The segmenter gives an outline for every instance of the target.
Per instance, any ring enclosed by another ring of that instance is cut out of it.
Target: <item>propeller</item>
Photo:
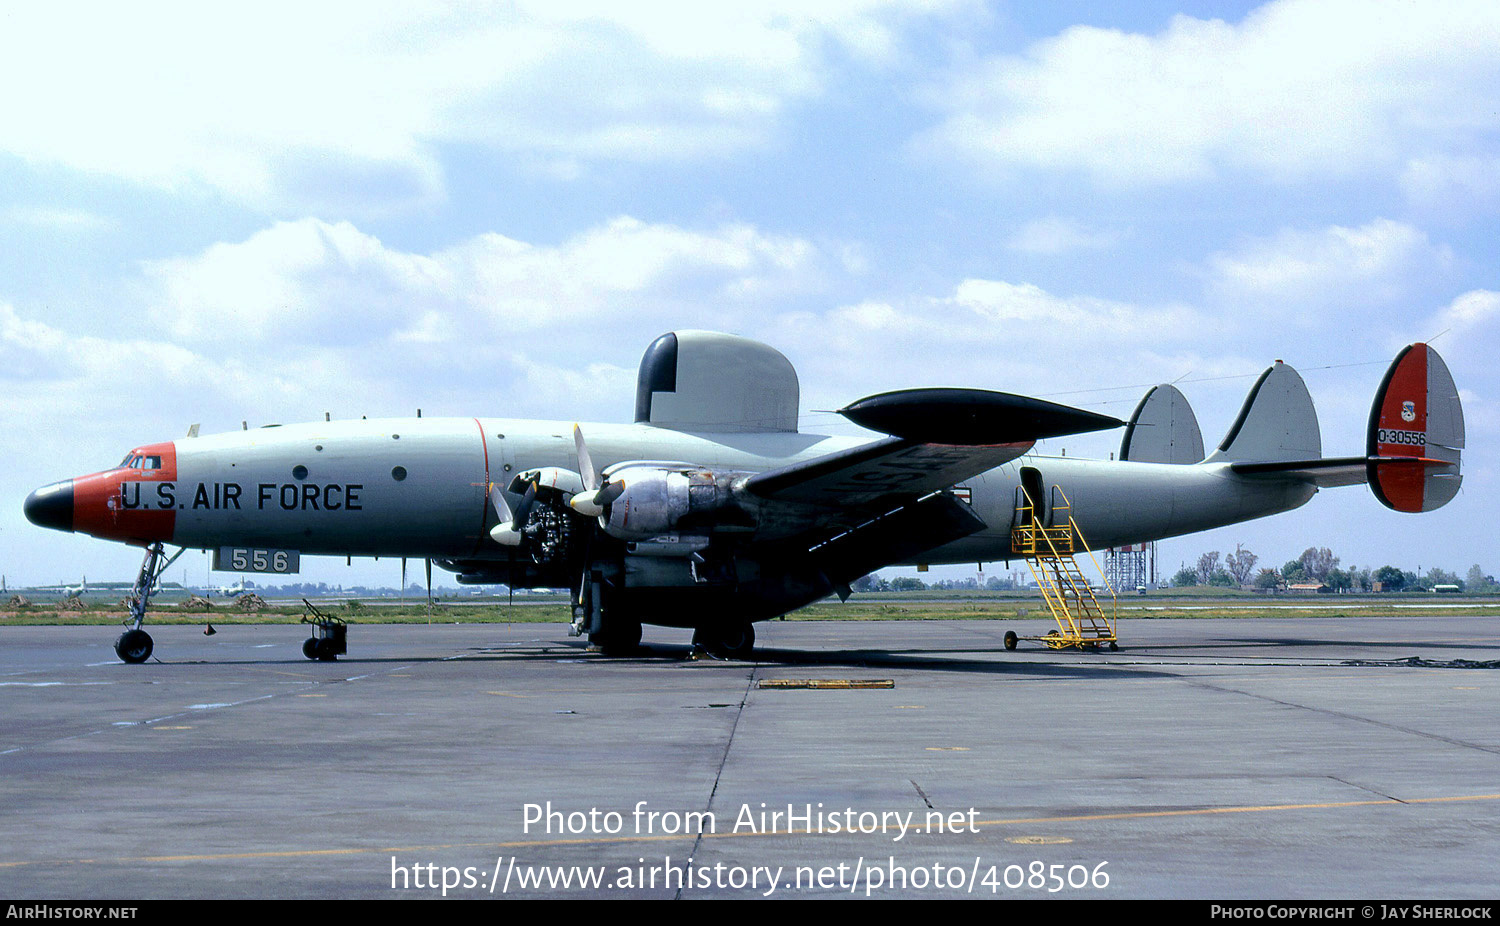
[[[618,499],[626,487],[623,482],[602,482],[590,456],[580,427],[575,424],[575,439],[580,473],[584,486],[584,491],[573,496],[569,503],[574,510],[586,516],[597,517],[602,515],[606,506]]]
[[[537,492],[537,482],[530,481],[518,507],[513,513],[502,490],[494,483],[490,484],[489,498],[496,511],[499,521],[489,534],[499,544],[512,547],[520,545],[522,538],[522,533]]]

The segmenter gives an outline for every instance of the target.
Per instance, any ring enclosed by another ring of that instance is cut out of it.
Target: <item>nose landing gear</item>
[[[152,637],[141,628],[145,620],[150,598],[159,585],[161,577],[177,558],[185,551],[185,547],[163,561],[164,549],[160,542],[155,542],[147,546],[145,555],[130,597],[129,618],[126,623],[129,628],[115,641],[115,650],[119,659],[128,664],[142,664],[151,656],[153,649]]]

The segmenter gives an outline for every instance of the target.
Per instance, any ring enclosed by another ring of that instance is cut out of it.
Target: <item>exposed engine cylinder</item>
[[[607,474],[609,482],[624,485],[623,491],[604,510],[600,523],[608,533],[620,539],[637,540],[680,531],[706,532],[716,527],[747,525],[750,521],[739,501],[735,485],[745,474],[685,468],[669,468],[653,465],[628,465]]]

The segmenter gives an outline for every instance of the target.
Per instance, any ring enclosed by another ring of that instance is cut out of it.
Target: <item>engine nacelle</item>
[[[744,501],[744,493],[739,489],[750,474],[735,472],[720,472],[676,464],[654,464],[626,463],[610,468],[605,474],[608,483],[622,485],[623,489],[604,509],[599,519],[601,527],[612,536],[626,540],[643,540],[665,534],[687,533],[706,534],[716,530],[754,528],[754,518]]]

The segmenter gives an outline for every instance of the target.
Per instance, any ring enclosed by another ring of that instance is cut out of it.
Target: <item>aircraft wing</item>
[[[955,498],[933,494],[1023,455],[1038,439],[1119,426],[1118,419],[1026,397],[971,389],[925,389],[883,394],[865,399],[839,411],[852,421],[892,435],[862,446],[750,476],[744,488],[761,501],[762,537],[818,548],[865,572],[984,529],[985,523]]]
[[[915,498],[947,488],[969,477],[1015,459],[1031,448],[1033,441],[988,445],[967,446],[925,443],[892,436],[860,447],[752,476],[745,488],[766,501],[825,507],[830,509],[863,508],[891,496]]]

